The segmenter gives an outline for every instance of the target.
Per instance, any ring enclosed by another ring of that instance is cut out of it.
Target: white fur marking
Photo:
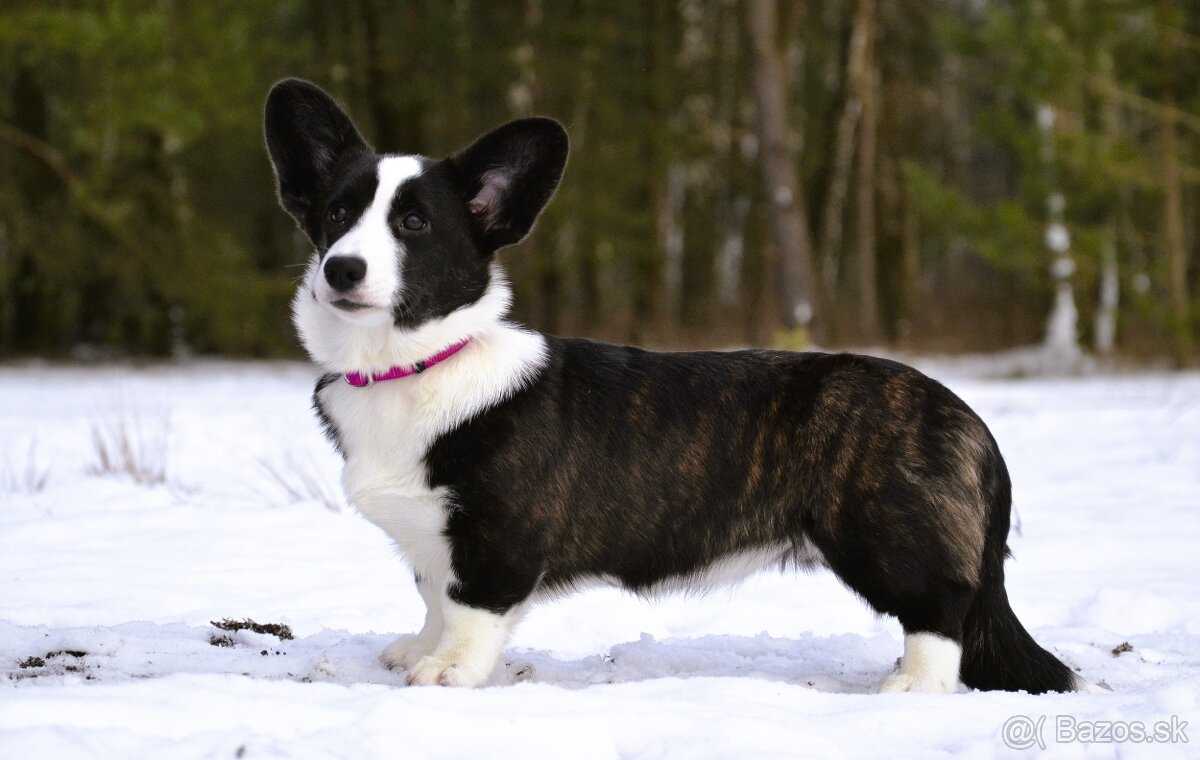
[[[702,594],[718,589],[736,585],[760,571],[780,562],[788,546],[781,544],[724,556],[695,572],[686,575],[669,577],[655,584],[641,595],[648,597],[654,597],[667,593]]]
[[[796,548],[792,557],[798,567],[808,570],[812,570],[822,567],[828,567],[828,563],[818,548],[814,545],[809,537],[805,536]]]
[[[325,263],[337,256],[355,256],[363,258],[367,264],[366,278],[348,294],[335,292],[326,281],[321,267],[311,266],[306,280],[310,294],[324,305],[345,297],[373,308],[353,312],[339,311],[333,312],[338,318],[352,325],[365,326],[390,326],[392,304],[395,296],[403,287],[400,276],[404,251],[388,225],[389,210],[399,187],[405,182],[420,175],[423,167],[417,158],[410,156],[385,156],[378,162],[376,192],[370,205],[362,214],[351,229],[335,242],[325,257]]]
[[[314,255],[305,283],[299,288],[293,302],[293,319],[305,348],[316,363],[331,372],[382,372],[396,365],[411,365],[467,337],[480,337],[483,333],[504,330],[533,335],[502,322],[511,304],[511,293],[504,274],[498,264],[491,265],[489,286],[479,300],[439,319],[431,320],[411,329],[401,329],[394,325],[389,304],[386,321],[378,324],[351,323],[344,318],[344,313],[312,298],[308,283],[319,276]],[[460,362],[461,351],[448,365]],[[405,383],[414,378],[404,378]]]
[[[760,571],[773,570],[785,571],[793,568],[811,570],[827,566],[824,557],[806,536],[799,545],[774,544],[747,551],[726,555],[692,573],[665,578],[639,593],[642,598],[653,599],[671,594],[677,594],[701,596],[713,591],[737,585]],[[535,590],[533,599],[538,602],[561,598],[579,591],[596,587],[608,587],[628,590],[618,577],[606,574],[579,578],[566,585],[550,588],[540,587]]]
[[[524,610],[519,606],[502,615],[485,610],[463,606],[444,596],[441,603],[444,628],[437,645],[430,654],[420,659],[409,673],[408,682],[414,685],[481,686],[489,679],[513,627]]]
[[[502,279],[494,277],[486,295],[478,302],[413,331],[390,330],[384,347],[392,352],[363,359],[371,366],[407,363],[401,354],[415,350],[401,336],[420,346],[418,356],[427,356],[468,335],[474,339],[453,357],[426,372],[360,389],[339,381],[329,385],[320,393],[323,405],[339,431],[347,458],[342,481],[349,499],[367,519],[379,526],[395,541],[405,557],[422,576],[444,579],[449,577],[449,548],[443,535],[448,505],[445,491],[429,487],[424,457],[435,440],[481,411],[503,401],[529,382],[546,360],[545,338],[500,321],[500,306],[507,303],[507,289]],[[369,330],[325,319],[317,312],[316,329],[348,330],[351,338]],[[323,345],[314,345],[315,332],[305,332],[306,344],[316,359]]]
[[[469,336],[473,340],[449,360],[416,375],[359,389],[338,380],[321,390],[322,405],[338,429],[347,459],[342,481],[350,503],[394,540],[403,556],[422,577],[420,589],[429,611],[422,632],[396,641],[380,655],[387,666],[407,668],[414,683],[480,684],[489,676],[517,613],[501,616],[450,604],[442,592],[453,579],[445,524],[450,508],[445,490],[430,488],[424,458],[434,440],[483,410],[503,401],[531,381],[546,361],[545,338],[502,321],[512,297],[500,267],[493,264],[489,286],[479,301],[411,330],[400,330],[392,324],[367,325],[347,323],[327,305],[316,302],[301,288],[294,303],[295,320],[305,346],[314,360],[331,372],[378,371],[399,364],[411,364]]]
[[[885,678],[879,689],[881,693],[894,692],[952,693],[957,692],[962,650],[958,643],[937,634],[923,632],[905,635],[904,651],[899,670]]]
[[[1098,683],[1093,683],[1078,675],[1074,675],[1073,688],[1074,691],[1094,695],[1104,695],[1113,693],[1112,687],[1102,681]]]

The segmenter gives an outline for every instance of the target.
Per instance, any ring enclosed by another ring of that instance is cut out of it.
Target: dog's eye
[[[336,204],[329,209],[329,217],[330,221],[336,224],[341,224],[345,222],[348,216],[347,208],[340,204]]]
[[[420,215],[410,212],[404,216],[401,223],[406,230],[413,231],[418,231],[424,229],[427,223]]]

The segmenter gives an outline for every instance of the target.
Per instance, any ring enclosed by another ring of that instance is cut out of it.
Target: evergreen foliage
[[[737,0],[504,0],[243,3],[226,0],[8,0],[0,10],[0,356],[159,356],[188,353],[286,357],[297,352],[286,306],[308,249],[276,204],[261,139],[261,106],[270,83],[289,74],[314,80],[340,98],[379,150],[444,155],[506,119],[533,114],[556,116],[572,134],[573,152],[561,190],[528,243],[503,254],[515,286],[518,317],[543,330],[665,346],[789,343],[778,308],[780,261],[772,236],[773,205],[762,183],[754,65],[744,3]],[[873,340],[926,350],[982,350],[1041,341],[1056,282],[1047,230],[1062,217],[1073,267],[1067,278],[1082,315],[1113,309],[1118,349],[1130,354],[1170,353],[1182,364],[1194,359],[1200,311],[1196,221],[1200,206],[1200,5],[1182,0],[832,0],[777,4],[793,159],[816,267],[821,342],[838,345]],[[1083,344],[1101,343],[1090,318],[1078,323]],[[1116,278],[1118,300],[1102,297],[1105,278]],[[879,325],[858,319],[868,297]],[[863,102],[877,129],[864,133]],[[874,282],[860,282],[866,254]]]

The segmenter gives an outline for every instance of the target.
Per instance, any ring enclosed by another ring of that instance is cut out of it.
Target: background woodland
[[[508,118],[545,113],[567,124],[574,150],[560,191],[528,242],[500,254],[514,282],[517,317],[545,331],[672,347],[754,345],[890,346],[915,351],[980,351],[1039,343],[1067,356],[1080,351],[1195,362],[1200,318],[1200,261],[1196,231],[1200,204],[1200,3],[1165,0],[738,0],[293,1],[276,3],[155,1],[66,2],[7,0],[0,10],[0,356],[293,356],[298,351],[286,308],[309,246],[276,204],[261,138],[261,107],[268,86],[285,75],[308,77],[337,95],[380,151],[444,155]]]

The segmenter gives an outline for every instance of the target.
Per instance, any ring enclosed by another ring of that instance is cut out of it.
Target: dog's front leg
[[[437,605],[441,613],[441,631],[436,645],[409,670],[408,683],[418,685],[480,686],[489,679],[513,629],[545,575],[545,555],[539,551],[538,534],[526,526],[526,535],[516,534],[494,518],[505,513],[497,508],[488,509],[471,504],[459,495],[456,509],[451,512],[443,533],[449,552],[444,555],[429,552],[425,566],[446,567],[438,589]],[[478,514],[489,515],[490,520],[478,520]]]
[[[443,628],[441,602],[444,591],[445,580],[427,572],[423,574],[418,572],[415,576],[417,588],[426,606],[426,614],[424,624],[419,633],[403,635],[387,647],[381,655],[381,660],[389,669],[401,668],[411,673],[417,662],[432,652],[439,642]]]
[[[440,602],[442,629],[437,644],[430,653],[420,659],[409,671],[408,682],[414,685],[477,686],[486,682],[491,675],[512,629],[522,614],[525,605],[517,605],[502,613],[462,604],[443,592]]]

